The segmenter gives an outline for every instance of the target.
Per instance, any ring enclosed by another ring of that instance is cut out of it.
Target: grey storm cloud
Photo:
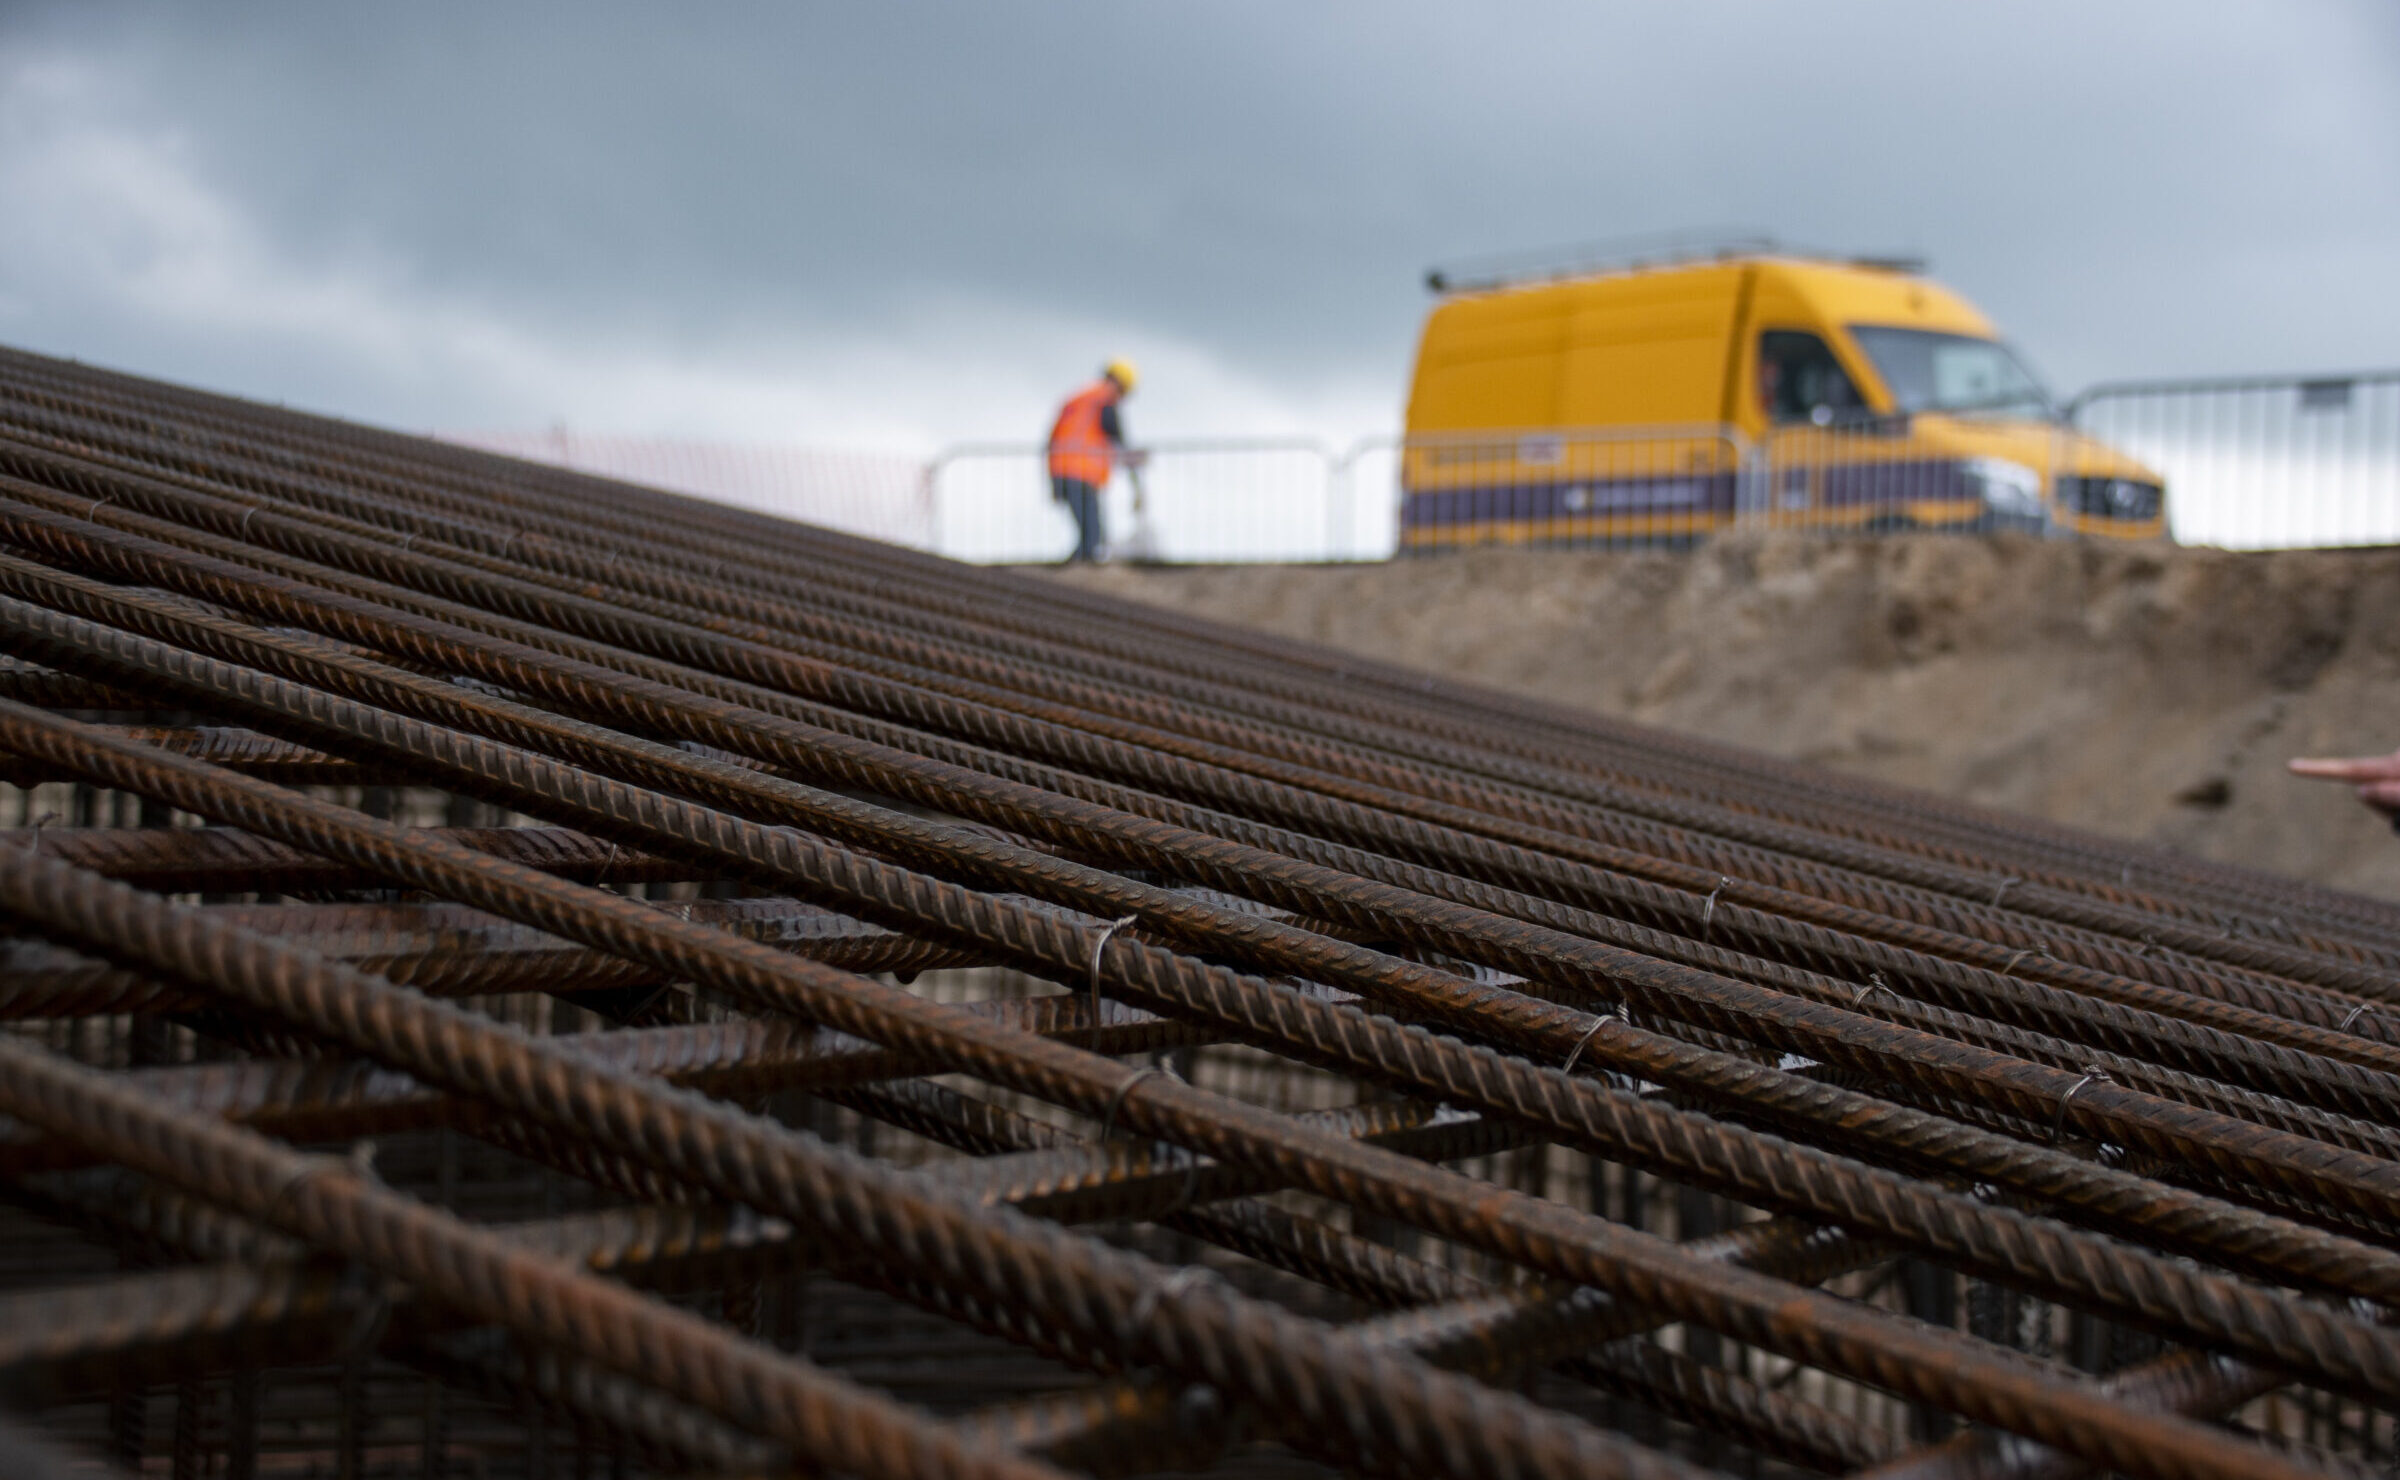
[[[64,203],[0,228],[0,339],[411,425],[554,415],[747,429],[783,419],[811,434],[995,435],[1037,418],[1045,396],[1105,352],[1150,345],[1216,389],[1187,396],[1154,375],[1146,406],[1183,431],[1272,409],[1394,420],[1428,263],[1450,257],[1722,221],[1837,250],[1925,252],[2065,386],[2108,375],[2337,366],[2400,359],[2400,22],[2384,0],[2279,5],[2093,4],[1115,4],[18,6],[0,25],[0,92],[36,78],[0,109],[0,189]],[[103,198],[77,169],[122,177]]]

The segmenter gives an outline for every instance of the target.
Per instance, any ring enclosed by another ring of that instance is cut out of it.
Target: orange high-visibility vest
[[[1077,392],[1067,401],[1057,417],[1049,438],[1048,466],[1051,477],[1077,480],[1098,487],[1108,482],[1113,462],[1111,445],[1102,426],[1102,412],[1122,396],[1113,381],[1104,378]]]

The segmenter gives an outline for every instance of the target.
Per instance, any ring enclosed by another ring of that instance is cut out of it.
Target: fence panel
[[[1738,503],[1741,526],[1836,535],[1904,531],[1970,532],[2009,529],[2053,535],[2084,533],[2139,538],[2158,533],[2160,495],[2154,483],[2136,485],[2139,472],[2045,421],[1986,419],[1948,416],[1861,416],[1773,427],[1759,441],[1745,470]],[[2094,504],[2084,496],[2085,485],[2102,470],[2129,475],[2099,483],[2103,491],[2122,485],[2117,502]]]
[[[1332,472],[1342,513],[1335,527],[1339,537],[1331,540],[1325,559],[1340,562],[1378,562],[1391,559],[1400,548],[1404,493],[1402,473],[1406,439],[1394,433],[1367,437],[1352,444],[1334,462]]]
[[[925,485],[923,460],[904,454],[639,437],[597,436],[556,428],[543,432],[475,432],[442,434],[450,442],[603,476],[704,497],[895,544],[930,550],[935,537],[932,503]]]
[[[1120,469],[1101,494],[1106,557],[1173,563],[1260,563],[1326,560],[1355,545],[1358,522],[1346,481],[1336,477],[1333,459],[1320,443],[1301,440],[1224,440],[1151,443],[1139,474]],[[1077,544],[1073,515],[1051,497],[1045,450],[1036,444],[957,447],[941,454],[928,469],[937,551],[951,557],[986,563],[1052,563],[1066,560]]]
[[[2356,374],[2189,381],[2121,382],[2093,387],[2070,403],[2067,416],[2076,428],[2147,463],[2165,475],[2172,535],[2181,543],[2243,548],[2310,547],[2400,543],[2400,369]]]

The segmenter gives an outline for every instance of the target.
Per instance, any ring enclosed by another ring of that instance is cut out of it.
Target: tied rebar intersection
[[[20,825],[0,832],[0,1357],[16,1468],[216,1476],[1427,1474],[2300,1477],[2390,1464],[2400,1389],[2400,908],[1933,799],[738,510],[13,352],[0,352],[0,764]]]

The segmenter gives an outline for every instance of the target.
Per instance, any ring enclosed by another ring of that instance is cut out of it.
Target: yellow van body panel
[[[1624,275],[1452,298],[1435,308],[1421,342],[1406,418],[1410,434],[1550,426],[1563,428],[1717,422],[1742,268],[1728,263],[1674,272]]]
[[[1963,297],[1922,277],[1873,266],[1760,256],[1457,294],[1437,306],[1424,328],[1408,400],[1402,543],[1406,547],[1703,534],[1741,517],[1815,525],[1960,526],[1986,517],[1986,505],[1959,467],[2010,464],[2039,481],[2053,527],[2131,539],[2164,534],[2163,499],[2144,517],[2099,517],[2058,493],[2064,479],[2121,480],[2156,490],[2158,475],[2100,443],[2048,423],[1932,413],[1896,418],[1891,390],[1849,332],[1850,325],[1896,327],[1996,340],[1995,325]],[[1760,334],[1775,330],[1805,331],[1822,339],[1880,421],[1868,427],[1771,424],[1757,393]]]
[[[1571,304],[1556,420],[1560,425],[1589,427],[1637,424],[1687,424],[1714,421],[1729,350],[1741,272],[1728,265],[1657,277],[1640,292],[1605,292],[1586,284]]]
[[[1529,295],[1521,298],[1449,303],[1436,309],[1416,371],[1418,385],[1432,387],[1413,398],[1409,427],[1435,431],[1508,425],[1544,425],[1556,422],[1558,387],[1567,321],[1551,302]],[[1432,410],[1421,420],[1413,406],[1421,397]]]

